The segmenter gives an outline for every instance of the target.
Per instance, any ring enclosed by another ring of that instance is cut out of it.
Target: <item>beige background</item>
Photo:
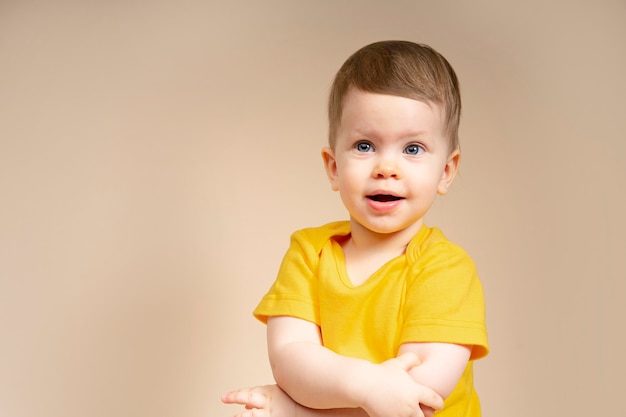
[[[146,416],[228,417],[238,408],[219,404],[219,394],[232,387],[271,382],[264,344],[264,327],[251,318],[251,310],[271,283],[292,230],[346,217],[338,199],[326,183],[319,154],[326,137],[325,102],[330,80],[344,59],[359,47],[376,40],[398,38],[428,43],[443,53],[458,71],[464,94],[461,173],[450,195],[438,201],[430,220],[468,250],[478,265],[486,292],[492,355],[477,364],[477,381],[486,417],[625,415],[610,403],[623,397],[625,365],[622,342],[625,315],[625,272],[617,267],[626,247],[625,200],[626,3],[622,0],[580,1],[285,1],[21,1],[0,1],[0,417]]]

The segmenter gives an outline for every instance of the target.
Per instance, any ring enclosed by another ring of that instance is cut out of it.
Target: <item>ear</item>
[[[325,170],[327,175],[333,191],[339,191],[338,182],[338,173],[336,160],[334,155],[334,151],[329,147],[324,147],[321,152],[323,160]]]
[[[443,171],[438,187],[437,191],[439,195],[444,195],[446,194],[454,179],[458,170],[460,157],[460,151],[456,148],[449,156]]]

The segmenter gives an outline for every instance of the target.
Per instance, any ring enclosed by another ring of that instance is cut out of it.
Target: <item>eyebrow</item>
[[[352,137],[361,135],[368,136],[381,137],[378,130],[370,127],[357,127],[349,132],[351,138]],[[425,130],[409,130],[404,132],[400,132],[400,138],[429,137],[429,136]]]

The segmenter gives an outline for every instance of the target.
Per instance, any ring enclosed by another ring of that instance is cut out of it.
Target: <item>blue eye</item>
[[[355,149],[360,152],[372,152],[374,148],[373,147],[371,143],[363,141],[359,142],[358,141],[355,145]]]
[[[417,144],[411,144],[406,147],[404,151],[406,154],[413,155],[418,155],[425,151],[424,150],[424,149],[421,145]]]

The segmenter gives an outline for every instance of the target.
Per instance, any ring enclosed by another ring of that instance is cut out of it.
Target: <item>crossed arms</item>
[[[429,416],[443,406],[443,400],[452,392],[464,370],[471,355],[471,347],[442,343],[407,343],[400,347],[397,357],[379,364],[340,355],[323,346],[319,329],[316,324],[293,317],[281,316],[269,318],[267,328],[269,359],[277,385],[241,389],[224,394],[221,401],[231,404],[243,404],[247,409],[236,417],[416,417]]]

